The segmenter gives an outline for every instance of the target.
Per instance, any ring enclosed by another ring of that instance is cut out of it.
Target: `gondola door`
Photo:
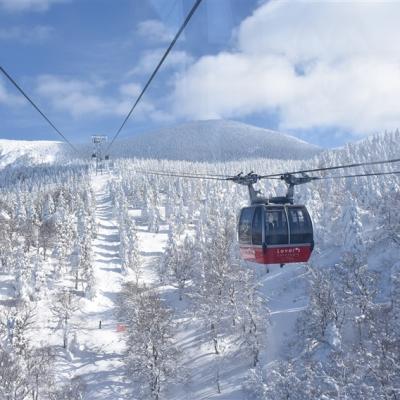
[[[255,262],[255,250],[252,245],[252,224],[254,215],[255,207],[244,207],[241,211],[238,228],[238,237],[240,249],[240,254],[243,259],[246,260]]]
[[[284,264],[302,262],[308,261],[313,248],[313,236],[311,220],[305,206],[297,206],[286,205],[277,207],[271,206],[266,206],[265,231],[265,247],[263,263],[270,264]]]
[[[257,205],[243,208],[239,219],[238,234],[240,249],[240,253],[242,258],[248,261],[265,264],[265,249],[266,249],[264,241],[265,235],[265,226],[264,222],[265,218],[265,209],[264,205]]]

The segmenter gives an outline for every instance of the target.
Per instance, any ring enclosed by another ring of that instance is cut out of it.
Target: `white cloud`
[[[128,72],[128,76],[132,75],[143,74],[148,74],[152,72],[155,68],[159,62],[165,51],[165,49],[156,49],[154,50],[145,51],[135,67]],[[193,57],[184,51],[176,50],[178,51],[171,51],[167,58],[162,66],[163,70],[170,68],[184,68],[188,66],[193,63]]]
[[[6,88],[6,86],[2,80],[1,78],[0,81],[0,104],[3,104],[9,106],[23,105],[24,101],[21,97],[16,94],[10,93]]]
[[[53,27],[42,25],[39,25],[31,27],[26,27],[16,26],[5,28],[0,28],[0,41],[16,41],[27,44],[38,43],[42,43],[48,39],[53,31]]]
[[[0,82],[0,104],[6,104],[8,103],[9,95],[1,81]]]
[[[37,91],[42,95],[50,99],[55,108],[67,111],[76,117],[83,114],[103,111],[107,109],[107,104],[102,98],[95,93],[95,87],[88,83],[76,80],[68,80],[48,75],[40,76]]]
[[[276,111],[279,115],[281,128],[304,129],[315,127],[338,127],[360,133],[400,127],[400,114],[398,110],[398,100],[400,96],[400,43],[397,39],[400,35],[400,2],[369,1],[338,2],[282,1],[264,3],[238,27],[236,34],[236,50],[201,58],[176,80],[172,99],[176,115],[191,118],[242,117],[257,113]]]
[[[59,3],[67,0],[0,0],[0,7],[8,11],[14,12],[31,11],[45,11],[49,9],[52,4]]]
[[[119,87],[119,91],[122,95],[131,97],[132,98],[137,97],[140,93],[142,89],[140,85],[136,83],[127,83],[129,84],[124,84]]]
[[[119,115],[126,115],[129,111],[133,105],[136,99],[142,90],[142,87],[138,84],[133,82],[133,83],[122,84],[119,88],[120,97],[119,101],[115,103],[115,113]],[[147,99],[142,99],[140,103],[139,103],[135,112],[135,118],[141,118],[152,119],[152,116],[155,111],[154,105]]]
[[[400,49],[400,43],[394,39],[399,32],[398,19],[400,15],[400,2],[376,0],[364,1],[324,1],[318,2],[309,0],[293,2],[284,0],[270,2],[258,8],[255,13],[244,21],[239,28],[238,41],[239,49],[247,53],[260,54],[270,53],[283,55],[294,62],[316,58],[326,61],[337,61],[344,58],[362,55],[372,56],[393,57]]]
[[[151,20],[146,20],[139,23],[137,27],[137,31],[138,35],[145,39],[146,41],[154,43],[161,43],[170,42],[174,36],[174,32],[160,21],[159,20],[149,19]]]
[[[37,88],[37,92],[42,96],[48,99],[53,107],[60,111],[66,112],[75,118],[79,118],[90,115],[110,115],[125,116],[131,108],[136,97],[142,88],[136,83],[123,84],[119,87],[118,94],[114,96],[102,93],[105,86],[104,81],[98,82],[90,82],[64,78],[50,75],[44,75],[39,78]],[[155,107],[147,100],[140,103],[135,114],[136,118],[149,118]]]

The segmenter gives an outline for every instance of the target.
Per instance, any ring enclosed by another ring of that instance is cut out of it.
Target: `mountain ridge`
[[[204,121],[195,121],[142,133],[131,137],[117,139],[111,148],[110,158],[147,158],[173,160],[211,162],[221,162],[257,158],[302,160],[311,158],[322,151],[322,149],[290,135],[230,120],[208,120]],[[35,141],[0,139],[0,168],[13,164],[27,164],[48,163],[76,158],[68,144],[60,141]],[[75,145],[81,153],[89,158],[93,151],[92,144]]]
[[[322,151],[319,147],[287,134],[230,120],[206,120],[190,122],[140,134],[130,138],[125,138],[115,142],[111,153],[124,157],[158,158],[163,159],[195,161],[229,161],[237,159],[256,158],[295,159],[307,159]]]

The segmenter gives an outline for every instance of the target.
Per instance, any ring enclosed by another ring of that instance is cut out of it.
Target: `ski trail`
[[[287,351],[288,346],[293,336],[297,319],[300,313],[307,309],[308,302],[307,289],[307,282],[304,277],[307,272],[304,264],[294,264],[281,269],[277,266],[272,267],[270,273],[260,277],[260,282],[262,286],[261,291],[265,293],[268,300],[268,307],[270,311],[270,329],[267,338],[266,350],[264,355],[266,364],[283,358]]]
[[[93,242],[93,257],[96,293],[92,300],[84,299],[80,317],[77,339],[78,344],[71,348],[72,358],[72,363],[75,369],[74,374],[82,377],[87,386],[87,399],[124,399],[123,367],[122,362],[123,342],[121,334],[116,331],[117,325],[116,308],[117,296],[121,289],[122,278],[121,271],[121,261],[119,255],[119,235],[117,226],[112,214],[112,205],[106,188],[107,176],[93,176],[92,184],[95,192],[96,200],[96,221],[98,228],[97,238]],[[101,330],[99,325],[101,320]]]

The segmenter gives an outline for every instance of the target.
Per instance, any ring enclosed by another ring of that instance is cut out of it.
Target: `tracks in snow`
[[[82,376],[87,385],[88,399],[123,399],[126,387],[123,381],[123,366],[122,362],[123,344],[121,334],[116,331],[118,321],[116,316],[117,296],[121,289],[122,280],[121,267],[121,261],[119,255],[119,236],[117,224],[113,218],[111,202],[106,187],[109,176],[93,176],[92,183],[96,198],[96,222],[98,226],[98,236],[93,242],[93,259],[96,293],[92,300],[84,300],[79,323],[80,328],[77,335],[78,348],[72,348],[72,363],[75,369],[74,374]],[[98,328],[101,320],[101,329]]]
[[[128,384],[124,382],[124,367],[123,362],[124,340],[123,333],[116,332],[118,322],[116,314],[118,295],[124,280],[130,278],[121,274],[121,261],[119,253],[119,234],[117,221],[114,219],[111,201],[107,188],[107,183],[110,175],[93,175],[92,180],[92,186],[94,190],[96,199],[96,221],[98,228],[97,238],[93,242],[93,261],[96,293],[92,300],[83,299],[81,311],[78,315],[77,345],[73,345],[71,349],[71,361],[64,366],[64,371],[69,371],[69,376],[81,376],[87,386],[87,400],[105,399],[114,400],[130,399],[129,395]],[[142,258],[142,271],[140,281],[150,286],[156,286],[158,282],[156,268],[167,238],[167,232],[151,233],[143,225],[138,227],[138,236]],[[98,329],[100,320],[102,328]]]

